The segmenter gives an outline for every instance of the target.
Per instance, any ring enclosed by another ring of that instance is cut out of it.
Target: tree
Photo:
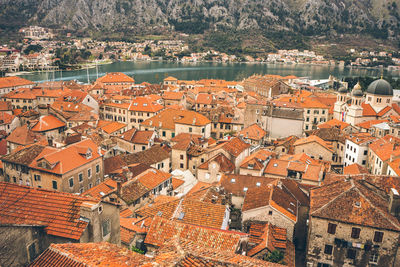
[[[24,54],[29,55],[27,54],[38,52],[39,52],[44,48],[40,45],[30,45],[24,50]]]
[[[278,250],[275,250],[271,252],[265,255],[264,254],[263,260],[271,262],[276,263],[284,264],[284,254],[283,252]]]

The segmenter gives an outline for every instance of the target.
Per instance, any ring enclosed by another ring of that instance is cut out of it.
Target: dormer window
[[[88,159],[92,157],[92,153],[91,150],[88,150],[86,154],[86,158]]]

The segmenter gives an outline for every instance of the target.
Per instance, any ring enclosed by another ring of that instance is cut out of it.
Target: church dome
[[[393,96],[393,89],[391,85],[385,80],[383,79],[378,79],[380,80],[376,80],[369,85],[367,91],[367,93],[376,95],[389,96]]]
[[[354,86],[354,87],[352,91],[352,95],[355,96],[363,96],[362,88],[359,82]]]

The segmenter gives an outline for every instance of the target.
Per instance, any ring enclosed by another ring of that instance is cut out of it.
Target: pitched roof
[[[150,217],[159,216],[166,219],[177,220],[181,222],[191,224],[219,229],[222,227],[226,208],[224,205],[208,203],[202,201],[186,198],[180,199],[173,199],[169,201],[160,203],[156,203],[148,205],[136,210],[137,214],[142,217]]]
[[[35,143],[43,139],[47,139],[41,135],[30,130],[26,124],[23,125],[14,129],[6,139],[9,142],[21,145],[27,145]]]
[[[243,136],[243,138],[248,139],[254,140],[258,141],[265,137],[265,135],[268,133],[262,129],[259,125],[255,123],[242,130],[238,133],[239,136]]]
[[[197,245],[214,249],[219,250],[235,252],[238,247],[240,239],[247,235],[242,233],[211,228],[198,226],[176,221],[172,221],[161,217],[155,216],[153,220],[146,236],[145,243],[157,246],[162,246],[167,241],[174,237],[181,238],[193,242]]]
[[[352,175],[359,174],[368,173],[368,170],[364,167],[356,163],[349,165],[344,167],[343,170],[343,174],[348,175]]]
[[[344,122],[336,119],[332,119],[322,124],[320,124],[319,123],[318,128],[322,129],[323,128],[328,128],[337,127],[341,130],[345,129],[347,127],[351,125],[349,124]]]
[[[34,85],[35,83],[29,80],[16,76],[11,76],[13,77],[4,77],[0,78],[0,88],[4,88],[17,87],[23,86]]]
[[[218,164],[220,169],[219,170],[220,172],[229,173],[233,172],[235,168],[234,164],[222,153],[220,153],[215,156],[202,164],[199,167],[198,165],[198,169],[203,169],[208,170],[209,168],[209,164],[213,163],[211,162],[215,162]]]
[[[236,196],[245,196],[247,190],[253,188],[267,185],[272,182],[274,182],[278,179],[261,176],[244,175],[230,174],[226,174],[222,176],[220,183],[223,188],[227,193],[231,193]]]
[[[163,93],[162,98],[166,100],[181,100],[183,98],[184,94],[184,92],[177,92],[171,91],[167,91]]]
[[[121,72],[110,72],[112,73],[107,73],[106,75],[101,77],[96,80],[96,83],[100,82],[101,83],[134,83],[135,81],[134,79],[125,74]]]
[[[261,186],[248,189],[244,201],[242,209],[243,212],[267,206],[270,206],[276,209],[289,218],[294,221],[298,220],[297,219],[298,202],[293,196],[279,187],[271,184],[266,186]]]
[[[72,144],[68,146],[63,149],[49,149],[41,153],[34,161],[30,163],[29,167],[45,171],[62,175],[68,173],[68,172],[86,164],[95,160],[102,157],[98,152],[98,148],[96,144],[90,139],[86,139],[79,142]],[[43,160],[49,163],[45,169],[42,164],[40,164]],[[91,156],[86,155],[87,152],[90,152]]]
[[[52,130],[63,127],[67,126],[66,125],[65,123],[61,121],[57,118],[51,115],[46,115],[48,116],[41,116],[37,122],[37,123],[34,124],[31,129],[34,132],[44,132]]]
[[[144,97],[135,97],[131,102],[128,107],[129,112],[130,111],[147,112],[155,113],[160,111],[165,108],[164,107],[163,105],[157,104],[159,103],[153,101],[153,99],[147,96],[142,96]]]
[[[116,190],[117,186],[117,182],[111,179],[112,178],[107,178],[106,180],[82,193],[83,196],[87,196],[95,198],[100,200],[102,197],[107,195]]]
[[[294,146],[298,146],[310,143],[315,142],[319,144],[323,147],[332,152],[332,146],[325,141],[318,137],[319,136],[313,135],[311,135],[305,138],[298,139],[294,144]]]
[[[80,219],[80,208],[83,204],[92,206],[98,204],[93,200],[72,194],[29,187],[16,185],[11,183],[0,182],[0,201],[3,205],[0,209],[0,220],[1,224],[30,225],[44,226],[47,234],[77,240],[79,240],[82,234],[87,227],[88,223]]]
[[[160,113],[146,120],[141,124],[144,126],[155,127],[159,127],[163,129],[168,129],[175,130],[175,125],[176,123],[188,125],[199,126],[204,126],[210,123],[209,119],[201,114],[193,111],[185,110],[181,110],[170,108],[162,110]]]
[[[241,168],[245,168],[257,170],[261,170],[263,169],[268,158],[270,158],[275,157],[275,153],[270,151],[266,149],[263,149],[253,153],[247,157],[242,161]]]
[[[235,157],[239,156],[242,152],[250,147],[250,144],[247,143],[242,140],[241,138],[236,137],[225,143],[222,146],[222,148],[230,154]]]
[[[128,125],[127,124],[114,121],[107,121],[107,122],[100,124],[100,127],[98,124],[98,129],[100,129],[107,133],[107,134],[111,134],[124,128]]]
[[[400,231],[400,223],[394,216],[389,213],[389,205],[388,198],[382,197],[382,194],[375,189],[364,179],[354,179],[345,177],[339,178],[337,181],[318,187],[311,189],[310,196],[310,216],[312,216],[359,225],[396,231]]]
[[[35,144],[18,150],[13,151],[9,154],[6,155],[1,158],[2,161],[13,162],[17,164],[19,164],[27,166],[31,164],[35,159],[35,158],[41,154],[44,149],[45,151],[45,146]]]
[[[132,154],[124,155],[122,158],[124,162],[128,165],[135,163],[142,163],[148,165],[152,165],[156,163],[160,162],[170,157],[170,153],[168,149],[164,146],[158,145],[154,145],[156,146],[153,146],[149,149]]]
[[[72,266],[76,267],[93,266],[118,266],[122,267],[135,266],[143,266],[144,263],[149,260],[143,255],[133,252],[128,249],[106,242],[101,243],[77,243],[55,244],[51,244],[49,248],[44,251],[30,266],[35,267],[41,267],[50,266],[55,267]]]

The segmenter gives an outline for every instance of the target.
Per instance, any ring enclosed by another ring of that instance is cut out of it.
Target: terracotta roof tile
[[[170,220],[155,216],[148,232],[146,236],[145,243],[157,246],[162,246],[167,241],[175,236],[193,242],[197,245],[214,249],[219,250],[235,252],[239,244],[241,237],[247,235],[242,233],[210,228],[206,227],[202,227]]]
[[[368,173],[368,170],[364,167],[356,163],[349,165],[343,168],[343,174],[348,175],[352,175],[359,174]]]
[[[136,266],[143,266],[143,264],[151,260],[147,259],[145,256],[140,254],[107,242],[102,243],[77,243],[55,244],[51,244],[49,248],[34,261],[30,266],[35,267],[42,267],[49,266],[56,267],[69,266],[73,267],[94,266],[117,266],[121,267]]]
[[[243,138],[259,141],[260,140],[266,136],[267,132],[262,129],[258,124],[253,124],[242,130],[238,133],[239,136],[243,136]]]
[[[146,120],[142,124],[143,126],[158,127],[164,129],[168,129],[175,130],[175,125],[176,123],[188,125],[198,126],[202,126],[206,125],[210,123],[209,119],[199,113],[193,111],[168,108],[162,111],[158,114]]]
[[[209,168],[209,164],[213,163],[211,162],[216,162],[219,166],[219,171],[222,172],[227,173],[231,173],[235,170],[235,166],[234,165],[223,153],[220,153],[215,156],[202,164],[199,167],[198,165],[198,169],[203,169],[208,170]]]
[[[0,78],[0,88],[4,88],[17,87],[23,86],[34,85],[35,83],[29,80],[21,78],[17,76],[14,76],[10,77],[4,77]]]
[[[101,77],[96,80],[96,83],[131,83],[133,84],[135,82],[134,79],[125,74],[121,72],[110,72],[112,73],[107,73],[105,76]]]
[[[62,237],[79,240],[83,232],[86,228],[87,222],[80,220],[80,208],[83,203],[87,202],[97,204],[91,199],[82,197],[72,194],[46,190],[17,185],[9,183],[0,182],[0,191],[3,192],[0,196],[0,201],[3,205],[0,209],[0,220],[2,224],[33,225],[44,226],[47,234]]]
[[[249,189],[258,187],[259,186],[265,186],[272,182],[275,182],[279,179],[260,176],[245,175],[227,174],[222,176],[220,183],[221,185],[227,193],[231,193],[236,196],[245,196],[246,194],[245,188]]]
[[[373,189],[365,179],[349,178],[345,177],[338,177],[337,181],[318,187],[311,189],[310,200],[310,216],[312,216],[359,225],[391,230],[400,231],[400,223],[394,216],[389,213],[389,205],[388,198],[383,198],[380,193]]]
[[[44,132],[52,130],[59,128],[65,127],[67,125],[66,124],[55,117],[51,115],[46,115],[48,116],[41,116],[37,122],[37,123],[34,124],[31,129],[34,132]]]

